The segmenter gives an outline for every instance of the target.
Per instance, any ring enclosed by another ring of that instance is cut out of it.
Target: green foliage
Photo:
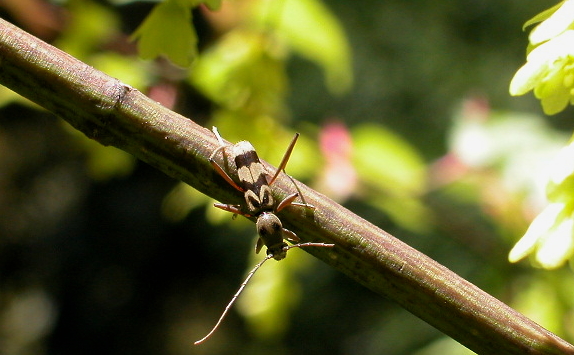
[[[276,32],[276,36],[287,44],[290,49],[321,66],[325,74],[328,88],[333,93],[341,94],[349,90],[352,83],[352,78],[349,46],[342,28],[335,16],[318,0],[282,0],[276,2],[281,5],[275,5],[274,13],[269,14],[267,10],[259,11],[256,20],[270,27]]]
[[[65,32],[58,39],[55,44],[59,48],[73,56],[80,59],[85,60],[113,37],[118,31],[120,23],[117,15],[98,3],[92,1],[74,0],[66,6],[72,17]]]
[[[348,45],[343,31],[337,20],[319,0],[280,0],[272,4],[264,1],[254,1],[250,6],[246,20],[250,27],[258,23],[260,33],[269,30],[274,37],[287,45],[287,50],[292,50],[320,65],[325,73],[329,89],[337,93],[342,93],[349,89],[352,82],[352,78]],[[192,25],[191,9],[204,2],[212,11],[220,7],[220,1],[216,0],[207,1],[187,0],[165,0],[156,6],[132,36],[133,40],[138,40],[138,49],[142,58],[151,59],[163,55],[179,66],[189,66],[197,55],[197,36]]]
[[[244,113],[249,116],[258,115],[268,115],[277,116],[284,108],[285,93],[287,82],[283,58],[273,48],[269,38],[260,32],[235,30],[225,36],[213,47],[207,52],[203,53],[190,73],[193,84],[209,98],[226,110]]]
[[[155,6],[155,7],[146,19],[134,33],[131,38],[138,41],[138,48],[140,55],[143,59],[153,59],[163,54],[175,64],[184,67],[190,65],[197,52],[197,36],[191,22],[191,10],[189,2],[174,0],[167,0]]]
[[[510,252],[509,260],[514,263],[529,254],[534,254],[536,263],[542,267],[549,269],[560,267],[574,255],[574,196],[572,192],[574,187],[574,144],[570,144],[559,152],[551,165],[553,169],[550,173],[550,180],[547,187],[547,195],[550,203],[534,220],[526,233]]]
[[[183,67],[189,66],[193,61],[197,55],[197,34],[192,22],[192,9],[202,4],[204,4],[212,10],[217,10],[221,4],[221,0],[165,0],[157,4],[145,20],[135,31],[130,38],[133,40],[137,40],[139,53],[142,59],[154,59],[163,55],[176,65]]]
[[[549,128],[541,117],[499,110],[482,114],[457,112],[453,123],[448,112],[469,92],[484,92],[498,109],[512,107],[494,79],[516,51],[506,36],[497,36],[510,19],[499,1],[469,9],[433,2],[323,2],[318,0],[226,1],[222,12],[208,11],[220,7],[220,1],[170,0],[159,2],[133,35],[142,58],[153,59],[163,56],[188,71],[170,68],[166,61],[140,61],[132,51],[113,49],[126,38],[120,18],[127,18],[138,1],[108,1],[125,7],[103,6],[101,1],[74,0],[66,3],[68,23],[53,44],[92,65],[145,92],[152,93],[158,82],[174,84],[175,108],[208,127],[215,125],[228,141],[250,140],[264,160],[277,166],[296,128],[301,134],[286,171],[351,208],[364,208],[365,217],[402,238],[411,238],[425,252],[551,329],[574,339],[565,326],[572,323],[571,273],[565,267],[552,273],[506,265],[505,255],[540,207],[541,192],[547,184],[548,206],[509,255],[513,262],[528,255],[536,267],[558,268],[572,256],[572,147],[565,148],[554,169],[548,169],[548,159],[568,138]],[[247,250],[253,250],[253,225],[243,218],[233,220],[230,213],[212,207],[213,200],[184,184],[162,179],[122,152],[74,137],[62,145],[84,164],[70,163],[95,181],[78,194],[60,166],[41,177],[42,156],[51,153],[46,144],[28,144],[43,134],[29,128],[22,130],[25,146],[10,150],[12,133],[3,125],[0,130],[1,194],[0,232],[8,231],[10,238],[0,238],[2,257],[8,262],[62,265],[54,274],[79,278],[71,281],[49,279],[51,286],[61,284],[86,297],[87,307],[61,313],[61,318],[85,332],[79,338],[60,332],[59,336],[83,341],[86,333],[101,335],[93,324],[102,324],[104,334],[144,345],[166,342],[166,353],[189,353],[192,340],[214,321],[241,281]],[[211,353],[306,353],[293,347],[310,345],[318,353],[338,353],[359,343],[365,354],[418,354],[461,353],[460,346],[426,329],[424,324],[337,276],[323,277],[320,266],[302,252],[294,249],[282,263],[268,262],[254,278],[214,341],[198,351],[209,352],[212,345],[231,349]],[[571,22],[559,18],[573,1],[564,1],[527,22],[525,26],[542,22],[532,33],[528,60],[510,85],[513,95],[534,90],[546,113],[559,112],[571,102]],[[20,200],[39,194],[40,206],[23,205],[13,214],[7,213],[15,188],[39,180]],[[52,222],[57,227],[38,237],[25,228],[43,224],[27,219],[37,211],[46,219],[59,209],[69,216]],[[344,121],[333,141],[346,141],[340,154],[319,139],[328,129],[325,119]],[[198,53],[192,10],[209,30]],[[307,277],[318,274],[327,286],[311,291],[298,274],[304,271]],[[295,313],[301,303],[335,317],[326,319]],[[75,232],[84,221],[84,204],[97,212],[92,225]],[[296,55],[320,69],[316,76],[298,62],[289,60]],[[13,167],[31,161],[12,182],[5,183]],[[75,193],[77,204],[60,209],[52,207]],[[39,241],[58,250],[19,250]],[[150,311],[158,318],[133,321],[133,315]],[[214,105],[198,109],[196,91]],[[12,102],[14,94],[0,92],[0,103]],[[288,345],[283,340],[293,335],[306,338]],[[317,330],[317,336],[305,334],[305,322]],[[37,266],[16,274],[19,286],[23,277]],[[244,337],[243,323],[247,324],[253,338]],[[109,343],[108,348],[125,349],[128,345]],[[53,177],[66,176],[61,189]],[[261,255],[250,254],[249,263],[260,260]],[[85,259],[76,253],[86,243]],[[131,335],[117,324],[129,323]],[[71,235],[63,251],[61,237]],[[155,216],[161,202],[163,221]],[[419,338],[396,334],[428,334]],[[36,274],[52,278],[43,268]],[[43,283],[35,274],[30,283]],[[327,189],[323,180],[336,181]],[[354,39],[352,50],[345,34]],[[551,170],[550,181],[541,173]],[[239,311],[245,321],[233,318]],[[482,33],[489,44],[480,44]],[[549,302],[539,303],[546,294]],[[354,74],[350,62],[357,63]]]
[[[359,176],[359,192],[367,202],[390,216],[396,223],[409,230],[420,231],[427,230],[431,218],[429,212],[420,201],[421,194],[426,190],[426,167],[421,157],[411,145],[395,133],[379,125],[368,124],[355,127],[352,132],[353,140],[353,164]],[[373,157],[377,158],[377,163],[373,164]]]
[[[555,114],[564,110],[569,103],[574,105],[574,1],[566,0],[543,12],[527,22],[525,26],[540,22],[531,32],[529,37],[530,45],[527,63],[516,73],[510,85],[510,94],[515,95],[522,95],[533,89],[536,97],[540,99],[545,114]],[[537,265],[549,269],[561,266],[574,256],[574,196],[573,192],[574,170],[572,163],[574,159],[574,149],[572,143],[558,154],[553,163],[547,188],[547,196],[550,203],[535,219],[526,233],[509,254],[509,260],[515,262],[530,254],[534,254],[534,259]]]
[[[510,85],[510,93],[515,96],[522,95],[533,89],[536,97],[540,100],[545,113],[551,115],[558,113],[564,110],[568,104],[574,104],[574,14],[574,1],[567,0],[540,14],[527,22],[525,26],[543,21],[532,30],[529,38],[531,46],[527,58],[527,62],[515,75]]]
[[[529,20],[525,22],[526,23],[522,26],[524,31],[527,27],[532,25],[543,21],[547,19],[553,14],[562,6],[565,1],[561,1],[561,2],[550,8],[538,14]]]

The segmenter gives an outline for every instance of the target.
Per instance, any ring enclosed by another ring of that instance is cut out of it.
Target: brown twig
[[[298,183],[307,203],[314,205],[316,209],[287,208],[279,214],[285,225],[296,233],[304,241],[334,242],[335,248],[318,248],[308,251],[372,290],[393,300],[414,314],[476,352],[482,354],[574,354],[574,347],[426,256],[308,187]],[[130,153],[171,176],[184,181],[205,194],[230,203],[241,203],[241,196],[211,168],[207,157],[219,146],[213,134],[208,130],[154,102],[138,91],[100,72],[0,19],[0,83],[8,87],[58,115],[88,136],[106,145],[113,145]],[[273,186],[273,193],[279,200],[293,191],[292,181],[282,173]]]

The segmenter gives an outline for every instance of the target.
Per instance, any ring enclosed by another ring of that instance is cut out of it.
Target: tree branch
[[[574,347],[426,256],[308,187],[298,183],[306,202],[314,205],[317,209],[287,208],[279,214],[285,226],[297,233],[303,241],[318,241],[336,243],[335,248],[308,248],[309,252],[381,295],[394,300],[409,311],[479,354],[574,354]],[[100,72],[0,19],[0,83],[56,114],[90,137],[105,145],[112,145],[124,150],[175,178],[180,179],[202,192],[219,200],[231,203],[241,203],[241,196],[213,170],[207,159],[218,144],[213,134],[190,120],[161,106],[138,91]],[[273,194],[279,199],[293,192],[293,183],[282,173],[273,187]]]

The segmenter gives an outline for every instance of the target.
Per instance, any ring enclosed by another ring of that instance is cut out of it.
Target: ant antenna
[[[249,273],[245,280],[241,285],[228,304],[217,322],[213,328],[206,336],[199,340],[194,342],[194,346],[200,344],[207,340],[218,328],[236,300],[255,273],[267,260],[273,258],[274,254],[268,254],[265,258],[256,265]],[[284,247],[283,249],[286,253],[289,249],[311,246],[322,247],[333,247],[335,244],[318,243],[308,242],[306,243],[301,243]]]

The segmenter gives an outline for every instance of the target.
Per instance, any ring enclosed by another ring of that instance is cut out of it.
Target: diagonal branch
[[[314,205],[316,209],[285,208],[280,214],[285,226],[297,233],[303,241],[318,241],[335,243],[335,248],[315,248],[308,251],[377,293],[394,300],[409,311],[479,354],[574,354],[574,347],[426,256],[308,187],[298,183],[306,202]],[[0,84],[4,85],[60,116],[89,137],[105,145],[112,145],[124,150],[175,178],[180,179],[202,192],[225,202],[240,203],[242,197],[213,170],[208,161],[211,152],[218,147],[218,142],[211,132],[188,119],[163,107],[136,90],[100,72],[0,19]],[[273,187],[273,193],[279,199],[293,192],[292,181],[281,173]]]

